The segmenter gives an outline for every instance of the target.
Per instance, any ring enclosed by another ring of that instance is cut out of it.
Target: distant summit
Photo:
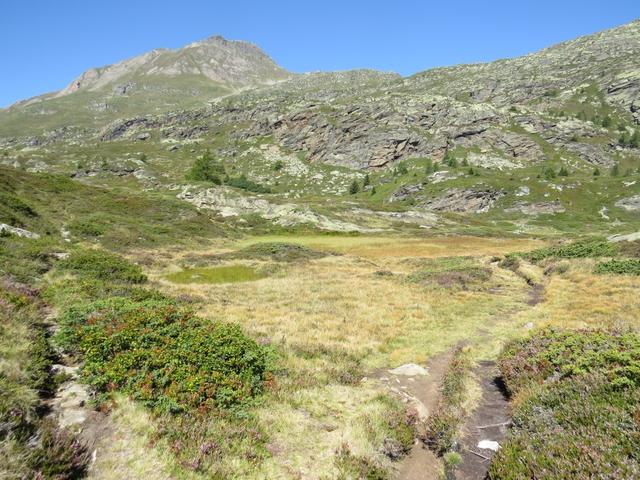
[[[138,56],[104,67],[89,69],[54,96],[58,97],[71,94],[81,90],[95,91],[132,82],[144,84],[145,78],[154,77],[154,83],[158,81],[158,77],[200,76],[227,88],[234,89],[248,86],[272,83],[290,77],[289,73],[278,65],[257,46],[243,41],[230,41],[218,35],[196,42],[175,50],[163,49],[156,49]]]

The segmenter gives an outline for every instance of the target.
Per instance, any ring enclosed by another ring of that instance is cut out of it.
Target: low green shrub
[[[124,282],[136,284],[144,283],[147,279],[139,266],[132,264],[121,257],[101,250],[88,250],[80,249],[72,252],[70,256],[59,264],[60,269],[72,272],[82,277],[88,278],[92,278],[114,282]]]
[[[72,234],[82,238],[88,238],[99,237],[105,234],[108,228],[103,219],[92,217],[81,219],[77,219],[71,222],[67,226],[67,228]]]
[[[617,245],[604,241],[583,241],[565,245],[543,248],[519,255],[533,262],[537,262],[549,258],[589,258],[608,257],[617,255],[619,252]]]
[[[192,408],[230,407],[244,403],[260,392],[267,373],[267,352],[254,341],[246,336],[237,325],[202,320],[189,311],[170,301],[154,301],[136,302],[121,298],[113,298],[108,300],[71,307],[61,318],[61,328],[57,337],[58,343],[68,351],[83,356],[83,378],[98,391],[105,393],[119,389],[157,411],[177,412]]]
[[[283,242],[259,242],[242,249],[229,255],[235,258],[243,258],[254,259],[269,258],[278,261],[288,262],[290,261],[305,260],[325,257],[329,253],[311,249],[302,245],[294,244]]]
[[[621,333],[588,330],[568,331],[548,329],[525,340],[513,341],[505,347],[500,360],[500,368],[508,391],[512,394],[516,393],[524,386],[537,383],[542,383],[553,377],[564,378],[588,374],[601,374],[607,377],[612,388],[619,386],[640,386],[640,337],[634,333]]]
[[[597,263],[594,272],[600,274],[636,275],[640,275],[640,259],[622,259],[618,260],[615,259],[604,262]]]
[[[640,474],[640,353],[640,335],[628,333],[583,330],[574,332],[546,330],[524,340],[514,341],[507,346],[501,356],[500,365],[508,391],[519,395],[513,415],[513,427],[490,465],[489,478],[493,480],[542,478],[556,480],[571,478],[637,478]]]

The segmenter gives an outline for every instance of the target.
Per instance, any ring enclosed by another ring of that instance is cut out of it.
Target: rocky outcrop
[[[616,206],[623,209],[627,211],[640,211],[640,195],[636,195],[634,196],[622,199],[616,202],[615,205]]]
[[[25,229],[20,228],[11,226],[0,222],[0,236],[5,235],[13,235],[26,238],[32,239],[36,239],[40,238],[40,235]]]
[[[391,203],[405,200],[410,197],[424,189],[424,183],[418,183],[420,184],[405,185],[401,187],[397,190],[390,196],[389,201]]]
[[[266,219],[273,221],[276,225],[287,226],[309,224],[323,230],[343,232],[369,232],[377,230],[366,228],[347,222],[330,218],[312,211],[307,207],[290,203],[280,204],[272,203],[265,199],[256,197],[240,196],[235,196],[224,187],[198,190],[185,186],[177,197],[203,209],[214,210],[224,217],[236,217],[249,214],[257,214]]]
[[[491,209],[497,200],[506,194],[504,192],[487,189],[451,189],[446,191],[443,195],[435,199],[431,199],[419,206],[422,208],[432,211],[470,213],[483,213]]]
[[[531,216],[535,216],[543,214],[553,214],[562,213],[566,211],[565,207],[557,200],[551,202],[529,203],[521,202],[517,203],[512,207],[504,210],[507,212],[516,212]]]

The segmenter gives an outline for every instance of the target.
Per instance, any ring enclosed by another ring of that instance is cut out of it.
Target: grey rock
[[[640,210],[640,195],[636,195],[634,196],[622,199],[616,202],[614,205],[625,210],[630,211],[635,211]]]
[[[504,196],[504,192],[487,189],[449,189],[441,196],[437,198],[429,200],[421,205],[422,208],[433,211],[440,211],[466,213],[483,213],[488,211],[500,197]]]

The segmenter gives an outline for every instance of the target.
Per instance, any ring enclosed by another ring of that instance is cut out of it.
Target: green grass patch
[[[229,266],[224,266],[205,268],[189,268],[182,271],[166,275],[165,278],[173,283],[186,284],[192,283],[201,284],[235,283],[258,280],[265,277],[265,275],[251,267],[240,265],[231,265]]]

